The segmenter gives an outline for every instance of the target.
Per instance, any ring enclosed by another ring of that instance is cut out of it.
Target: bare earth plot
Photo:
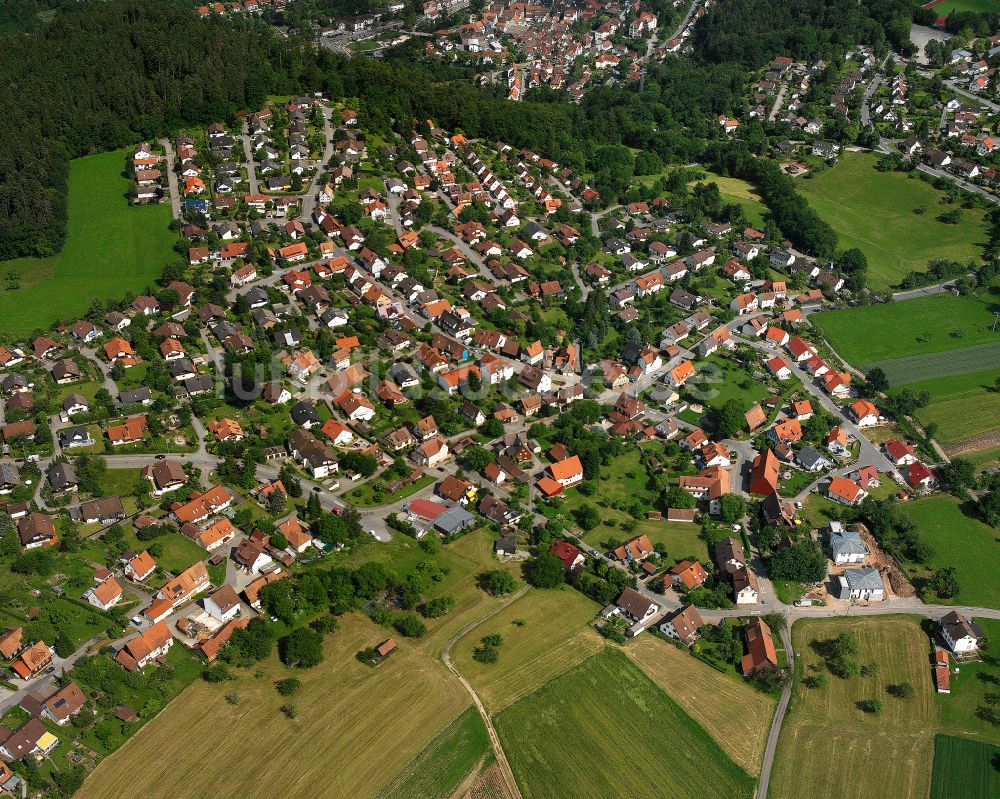
[[[758,775],[776,703],[774,699],[729,676],[715,670],[666,642],[649,635],[642,635],[630,642],[625,650],[627,655],[658,685],[716,740],[736,763],[753,775]]]
[[[243,671],[239,680],[221,684],[195,683],[114,754],[100,764],[76,796],[80,799],[132,796],[147,799],[237,799],[265,796],[342,799],[370,797],[412,761],[436,735],[458,717],[470,702],[468,694],[443,666],[406,641],[385,664],[373,670],[355,660],[354,653],[387,637],[385,631],[357,614],[341,618],[341,628],[327,637],[324,662],[314,669],[301,671],[284,668],[274,656],[263,665],[267,676],[257,679]],[[284,717],[279,708],[288,701],[276,692],[273,681],[293,674],[303,681],[302,689],[291,699],[298,711],[295,720]],[[239,704],[227,703],[226,694],[236,693]]]
[[[930,674],[928,638],[912,617],[886,617],[877,619],[809,620],[796,622],[793,633],[799,679],[823,659],[811,648],[814,641],[830,639],[847,630],[857,634],[861,642],[861,663],[878,663],[875,675],[843,680],[828,673],[825,687],[811,690],[797,680],[790,709],[782,728],[770,786],[769,799],[866,799],[874,795],[888,799],[910,799],[929,796],[937,717]],[[916,695],[908,700],[895,699],[887,693],[886,686],[906,680],[912,683]],[[855,703],[868,698],[880,698],[885,708],[877,715],[864,714]]]

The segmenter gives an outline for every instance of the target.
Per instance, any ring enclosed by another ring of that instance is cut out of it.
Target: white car
[[[808,607],[813,604],[812,600],[808,599],[799,599],[794,602],[795,607]]]

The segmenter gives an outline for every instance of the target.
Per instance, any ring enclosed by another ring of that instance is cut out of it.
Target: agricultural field
[[[759,774],[765,746],[776,704],[773,698],[752,688],[743,681],[721,673],[670,644],[650,635],[642,635],[631,641],[625,649],[626,654],[687,713],[710,734],[738,765],[752,775]],[[734,707],[741,708],[739,713],[731,712]]]
[[[1000,759],[1000,748],[968,739],[938,734],[935,740],[935,749],[931,795],[931,799],[992,799],[1000,794],[1000,768],[996,767]]]
[[[1000,369],[984,370],[984,367],[1000,362],[1000,339],[992,342],[963,348],[878,362],[869,366],[880,366],[893,387],[927,382],[932,385],[925,387],[933,393],[948,384],[933,382],[955,376],[978,375],[977,379],[986,379],[985,370],[993,373],[994,379],[990,379],[988,388],[992,388],[995,376],[1000,374]]]
[[[377,799],[411,799],[416,796],[425,799],[449,799],[457,787],[491,750],[488,735],[483,719],[475,707],[470,707],[436,737],[414,760],[377,794]]]
[[[962,209],[961,221],[954,225],[938,221],[937,216],[955,206],[940,204],[944,194],[921,180],[896,172],[882,173],[874,168],[876,157],[870,154],[845,153],[835,166],[798,182],[799,189],[819,215],[838,232],[840,249],[858,247],[864,252],[869,263],[868,282],[873,289],[882,290],[897,285],[909,271],[925,271],[930,260],[939,259],[962,261],[980,256],[987,239],[983,211],[979,209]]]
[[[771,797],[815,796],[819,798],[864,797],[876,794],[897,797],[996,796],[996,791],[985,793],[938,793],[939,772],[954,771],[955,752],[942,751],[940,733],[959,735],[975,740],[958,739],[957,751],[972,750],[972,743],[1000,744],[1000,731],[975,716],[975,710],[992,686],[979,671],[998,676],[1000,658],[987,652],[981,663],[962,665],[960,674],[952,674],[952,694],[937,694],[932,685],[930,659],[932,622],[907,616],[798,621],[792,630],[797,658],[793,699],[781,733],[771,785]],[[844,680],[828,673],[823,688],[808,688],[800,682],[822,661],[814,645],[848,630],[861,639],[860,663],[877,663],[875,675]],[[886,688],[907,679],[915,687],[915,695],[907,700],[893,697]],[[878,714],[864,714],[854,703],[871,697],[881,700],[884,709]],[[1000,621],[975,618],[988,636],[1000,636]],[[932,793],[931,764],[937,734],[937,742]],[[846,761],[853,765],[848,771],[838,766]]]
[[[475,628],[456,643],[452,655],[455,666],[472,684],[490,712],[496,713],[578,664],[604,647],[604,641],[589,625],[601,609],[599,605],[569,586],[565,585],[558,589],[535,589],[513,602],[496,615]],[[483,636],[499,633],[503,637],[498,663],[482,664],[473,659],[473,652]]]
[[[171,213],[169,203],[133,207],[129,201],[130,182],[122,174],[129,151],[120,150],[71,161],[69,177],[67,238],[64,247],[58,254],[45,258],[22,258],[0,263],[0,277],[8,281],[11,274],[19,275],[20,289],[0,291],[0,333],[22,335],[62,320],[70,320],[85,313],[93,299],[119,299],[127,292],[140,292],[159,278],[163,265],[179,258],[172,249],[176,236],[168,227]]]
[[[76,796],[80,799],[130,794],[155,799],[202,799],[207,784],[220,799],[260,795],[262,785],[280,786],[281,797],[315,797],[320,784],[325,797],[372,797],[404,769],[469,706],[469,696],[440,663],[426,656],[420,648],[404,641],[395,655],[374,670],[355,660],[354,653],[383,639],[386,632],[358,614],[342,617],[340,629],[326,638],[324,663],[311,670],[295,671],[282,666],[274,655],[262,664],[264,676],[259,679],[242,672],[236,681],[221,684],[195,683],[93,772]],[[274,689],[274,681],[293,674],[303,682],[293,701],[298,711],[295,720],[286,718],[279,709],[288,702]],[[210,751],[197,742],[213,742]],[[253,764],[245,768],[233,768],[234,763]],[[235,705],[225,698],[235,693]]]
[[[1000,341],[1000,333],[991,332],[994,317],[988,301],[979,296],[957,296],[949,294],[939,294],[897,302],[813,314],[810,319],[840,356],[856,367],[865,368],[879,366],[888,372],[893,368],[891,361],[914,356],[948,352],[948,360],[965,348]],[[913,374],[911,380],[947,376],[938,363],[934,371],[926,374]],[[975,370],[963,367],[963,371]]]
[[[797,677],[789,713],[783,724],[768,795],[774,799],[797,799],[805,795],[822,799],[864,799],[873,795],[900,798],[928,796],[930,788],[933,736],[938,729],[929,662],[930,643],[917,621],[909,617],[887,617],[876,619],[803,620],[793,627]],[[816,642],[830,639],[847,630],[857,634],[861,642],[861,663],[878,662],[875,675],[844,680],[828,674],[824,688],[809,689],[799,681],[823,660],[813,647]],[[907,680],[915,687],[915,696],[906,700],[890,697],[885,686]],[[864,714],[854,703],[871,698],[881,699],[885,709],[879,714]]]
[[[925,391],[931,395],[929,406],[918,410],[916,416],[923,425],[933,423],[937,425],[936,440],[943,445],[954,444],[990,431],[1000,427],[1000,392],[994,387],[1000,375],[1000,367],[986,370],[907,383],[907,387],[918,393]],[[991,361],[981,361],[979,365],[1000,362],[1000,345]],[[960,356],[965,350],[955,354]]]
[[[680,796],[752,797],[755,781],[734,763],[701,727],[619,650],[608,648],[519,701],[497,716],[495,723],[524,799],[604,799],[609,796],[628,796],[634,799],[657,799],[664,794],[664,781],[669,773],[670,791]]]
[[[975,451],[963,456],[975,466],[977,472],[982,472],[992,468],[1000,468],[1000,447],[991,447],[987,449]]]
[[[913,501],[903,507],[903,511],[915,524],[922,540],[931,546],[935,553],[928,566],[906,564],[907,572],[917,586],[931,571],[950,565],[957,569],[961,592],[952,600],[939,600],[945,604],[1000,608],[1000,582],[996,577],[1000,562],[1000,548],[997,543],[995,530],[964,512],[957,499],[942,495]]]

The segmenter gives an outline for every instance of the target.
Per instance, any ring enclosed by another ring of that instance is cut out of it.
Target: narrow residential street
[[[171,206],[172,216],[175,219],[181,219],[182,215],[181,212],[180,193],[178,185],[177,175],[175,171],[175,155],[170,139],[162,138],[159,143],[164,147],[165,155],[165,166],[167,178],[169,198]]]
[[[245,117],[242,123],[241,137],[243,146],[246,170],[249,189],[250,194],[260,194],[251,138],[249,134],[248,121]]]
[[[304,225],[312,223],[312,215],[317,203],[318,188],[320,179],[333,156],[334,150],[332,118],[332,109],[324,103],[320,106],[324,124],[324,136],[325,146],[315,173],[309,184],[305,189],[302,198],[302,207],[299,219]]]

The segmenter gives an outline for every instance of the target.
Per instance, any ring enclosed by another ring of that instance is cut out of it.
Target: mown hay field
[[[890,617],[798,621],[793,628],[793,643],[797,658],[797,679],[791,705],[783,724],[768,794],[771,799],[799,799],[805,795],[817,799],[866,799],[874,795],[891,799],[910,799],[929,796],[934,734],[937,724],[929,656],[931,644],[914,617],[894,616]],[[844,680],[827,673],[824,688],[807,688],[800,680],[823,662],[814,644],[833,638],[845,630],[855,633],[861,641],[861,664],[878,663],[875,675]],[[888,694],[887,686],[907,680],[916,688],[911,699],[897,699]],[[884,707],[880,714],[865,714],[855,704],[864,699],[880,699]]]
[[[342,618],[340,629],[326,637],[324,662],[312,670],[288,670],[274,656],[262,664],[263,678],[241,671],[238,680],[217,684],[197,681],[92,773],[76,796],[80,799],[103,799],[109,796],[140,796],[146,799],[240,799],[272,795],[288,798],[360,799],[372,796],[412,762],[425,747],[470,705],[470,696],[443,666],[408,641],[400,641],[398,652],[374,670],[355,659],[355,653],[384,639],[387,633],[356,613]],[[302,688],[290,699],[279,696],[274,681],[291,675],[302,680]],[[280,710],[289,701],[296,706],[296,718],[288,719]],[[235,694],[235,705],[225,698]]]
[[[470,681],[491,714],[498,712],[581,662],[604,647],[604,640],[589,625],[601,609],[599,605],[569,586],[565,585],[557,589],[533,589],[513,602],[496,615],[474,629],[455,644],[452,653],[453,661],[458,671]],[[474,660],[473,655],[483,636],[499,633],[503,639],[497,663],[483,664]]]

